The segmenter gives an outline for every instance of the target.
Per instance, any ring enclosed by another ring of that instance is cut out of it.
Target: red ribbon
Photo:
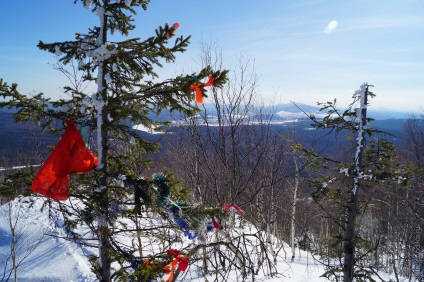
[[[177,266],[180,271],[185,271],[187,268],[189,264],[190,259],[184,256],[185,255],[180,255],[181,252],[176,250],[171,249],[167,251],[168,254],[173,256],[175,257],[173,261],[163,267],[163,271],[167,274],[169,274],[169,278],[165,281],[172,281],[174,273],[175,267],[178,263],[178,266]]]
[[[225,212],[226,211],[229,211],[231,207],[232,208],[236,209],[239,213],[239,214],[243,216],[244,215],[244,211],[241,210],[240,207],[239,208],[236,204],[230,203],[232,204],[225,204],[223,208]]]
[[[216,229],[220,229],[221,227],[219,223],[213,218],[215,217],[212,217],[213,228],[214,227]]]
[[[176,250],[172,249],[169,249],[167,252],[167,254],[172,256],[177,257],[179,254],[180,256],[181,251]]]
[[[195,90],[196,94],[196,103],[199,104],[203,104],[203,96],[202,91],[200,87],[212,86],[214,82],[214,79],[212,75],[210,75],[209,78],[208,82],[204,84],[190,85],[190,90]]]

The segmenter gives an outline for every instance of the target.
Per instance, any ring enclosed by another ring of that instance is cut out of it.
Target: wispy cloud
[[[41,59],[40,58],[36,58],[33,56],[29,57],[23,56],[14,56],[0,55],[0,60],[9,61],[19,62],[30,63],[43,63],[45,64],[47,62],[45,58]]]
[[[403,67],[424,68],[424,62],[414,62],[396,61],[388,59],[384,60],[378,60],[366,59],[351,57],[336,56],[326,55],[317,55],[301,53],[284,53],[279,56],[279,60],[289,61],[304,62],[315,62],[338,63],[345,63],[368,64],[379,65],[383,66],[394,67]]]
[[[402,17],[361,17],[348,19],[343,22],[343,25],[340,25],[339,32],[354,30],[359,30],[382,29],[405,28],[411,29],[412,28],[424,28],[424,16],[418,16]]]
[[[310,0],[306,1],[295,1],[295,4],[294,2],[293,7],[300,8],[311,8],[311,6],[323,5],[324,4],[328,2],[328,0]]]

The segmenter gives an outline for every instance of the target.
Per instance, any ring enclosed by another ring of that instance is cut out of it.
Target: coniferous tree
[[[94,136],[93,151],[97,152],[99,164],[94,172],[82,175],[74,176],[70,189],[70,196],[81,201],[82,205],[78,207],[66,203],[60,206],[66,217],[69,231],[79,223],[88,224],[98,238],[99,256],[93,256],[93,270],[101,281],[110,281],[113,275],[121,275],[126,267],[122,259],[131,260],[132,253],[121,249],[114,236],[119,228],[115,222],[118,215],[133,216],[139,213],[139,209],[123,209],[124,205],[133,204],[133,189],[123,188],[122,182],[133,184],[138,180],[148,162],[144,157],[145,153],[158,151],[158,144],[149,142],[141,137],[132,129],[131,125],[140,123],[149,128],[154,128],[168,124],[155,121],[152,117],[152,113],[159,114],[162,110],[179,111],[190,116],[196,112],[193,90],[205,95],[202,82],[209,78],[215,87],[221,87],[226,80],[226,71],[212,70],[209,66],[196,73],[186,74],[160,81],[154,69],[174,61],[176,53],[184,52],[189,43],[189,37],[177,36],[179,24],[159,26],[154,35],[146,39],[132,38],[121,41],[114,41],[117,35],[127,37],[134,28],[133,17],[139,8],[146,10],[150,0],[74,0],[80,2],[99,17],[99,25],[89,29],[86,34],[77,33],[74,40],[50,43],[39,42],[38,47],[56,55],[60,63],[66,67],[74,64],[81,74],[81,82],[96,85],[95,91],[83,90],[78,83],[63,87],[69,98],[52,101],[41,93],[29,97],[18,92],[16,84],[9,85],[0,80],[0,94],[6,99],[0,106],[17,107],[19,110],[15,117],[18,122],[36,121],[44,129],[61,132],[65,119],[73,119],[82,132],[88,129]],[[164,192],[159,188],[158,179],[144,178],[145,184],[137,191],[143,190],[146,195],[143,202],[160,206],[171,190],[180,187],[165,174],[161,183],[166,183]],[[123,268],[112,271],[110,266],[114,262],[119,262]],[[184,200],[184,194],[174,190],[173,196],[180,200]],[[73,233],[74,239],[84,239],[78,233]],[[147,200],[151,196],[155,200]]]
[[[322,106],[321,111],[327,111],[322,121],[311,114],[306,114],[313,121],[312,126],[318,129],[326,130],[328,135],[341,134],[346,140],[350,140],[351,148],[350,152],[354,151],[353,157],[338,159],[321,155],[298,144],[293,144],[294,148],[302,152],[308,158],[310,168],[313,172],[309,180],[316,188],[311,197],[323,210],[326,216],[331,219],[338,227],[338,231],[333,231],[332,238],[327,238],[331,252],[328,258],[328,268],[327,277],[339,272],[343,273],[343,281],[352,281],[355,277],[359,279],[367,279],[371,273],[359,265],[360,259],[376,247],[366,240],[362,233],[360,220],[364,215],[375,194],[372,189],[377,185],[408,184],[407,180],[411,171],[407,165],[398,162],[393,144],[384,137],[389,134],[376,129],[369,124],[374,119],[367,117],[368,98],[376,96],[369,89],[370,85],[365,83],[353,96],[354,101],[345,111],[341,111],[337,108],[336,101],[318,104]],[[329,260],[339,257],[340,262],[335,264]]]

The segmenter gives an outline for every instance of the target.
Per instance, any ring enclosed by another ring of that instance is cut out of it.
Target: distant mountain
[[[388,132],[397,136],[401,136],[402,134],[402,128],[405,123],[405,119],[386,119],[384,120],[375,120],[370,123],[373,127],[379,130],[383,131]]]
[[[44,156],[48,154],[47,146],[51,146],[57,144],[58,137],[47,133],[41,133],[40,129],[37,125],[30,123],[17,123],[13,118],[13,112],[3,111],[0,111],[0,158],[12,159],[22,161],[35,161],[38,157],[38,153]],[[20,165],[21,163],[17,162],[16,164]]]
[[[286,103],[288,104],[280,104],[273,106],[265,107],[270,110],[274,109],[277,112],[282,112],[280,111],[286,112],[297,113],[301,113],[302,111],[307,112],[314,112],[319,110],[319,107],[309,105],[301,103],[294,103],[296,104],[290,103]]]
[[[406,112],[397,111],[389,109],[383,108],[375,108],[369,107],[368,110],[368,116],[377,120],[397,119],[406,119],[411,113],[404,111]]]
[[[275,124],[301,124],[301,127],[309,127],[310,121],[308,115],[312,115],[318,119],[323,118],[326,114],[326,112],[320,112],[318,107],[300,103],[288,103],[262,107],[260,114],[252,112],[249,116],[243,117],[247,120],[254,121],[258,120],[269,119]],[[382,108],[376,108],[368,107],[368,117],[373,118],[375,121],[371,124],[375,127],[381,130],[390,132],[397,135],[401,133],[401,128],[409,114],[405,112],[396,111]],[[162,121],[174,121],[179,124],[182,117],[182,115],[178,113],[171,113],[167,111],[163,111],[159,117],[151,114],[150,118]],[[205,111],[208,116],[208,124],[211,125],[218,122],[216,108],[210,104],[206,104],[201,106]],[[197,120],[202,123],[202,117]]]
[[[0,108],[0,113],[4,113],[11,114],[16,113],[18,111],[17,108],[13,107],[10,109],[9,109],[6,107],[2,108]]]
[[[294,113],[299,115],[298,118],[301,118],[301,114],[305,114],[302,112],[311,113],[317,116],[322,116],[326,112],[319,113],[319,107],[304,104],[300,103],[296,103],[296,105],[290,103],[288,104],[281,104],[274,106],[266,108],[270,110],[274,109],[276,113],[283,112],[282,114],[288,115],[288,113]],[[383,108],[378,108],[368,107],[368,117],[378,120],[395,119],[406,119],[410,113],[406,111],[399,111]],[[296,115],[291,115],[292,118]]]

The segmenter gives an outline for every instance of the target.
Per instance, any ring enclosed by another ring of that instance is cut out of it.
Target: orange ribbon
[[[180,27],[180,23],[178,22],[175,23],[170,27],[166,33],[166,37],[169,39],[170,39],[175,36],[175,31]]]
[[[173,255],[175,257],[171,263],[166,265],[163,267],[163,271],[167,274],[169,274],[169,276],[167,280],[168,282],[173,280],[173,278],[175,267],[178,263],[178,269],[181,271],[185,271],[187,268],[190,260],[186,257],[183,255],[179,255],[179,251],[172,250],[168,250],[168,254]]]
[[[167,274],[169,274],[169,276],[167,280],[165,281],[172,281],[173,279],[174,272],[175,266],[178,262],[177,258],[175,258],[170,264],[166,265],[163,267],[163,271]]]
[[[209,78],[208,82],[204,84],[190,85],[190,90],[195,90],[196,94],[196,104],[203,104],[203,96],[202,91],[200,87],[212,86],[214,82],[214,79],[212,75],[210,75]]]
[[[152,265],[149,259],[139,260],[138,259],[134,260],[131,264],[131,266],[134,270],[138,270],[137,269],[142,262],[148,269],[150,269],[152,268]]]
[[[144,266],[145,264],[147,268],[150,269],[152,268],[150,260],[146,259],[144,261],[143,259]]]

